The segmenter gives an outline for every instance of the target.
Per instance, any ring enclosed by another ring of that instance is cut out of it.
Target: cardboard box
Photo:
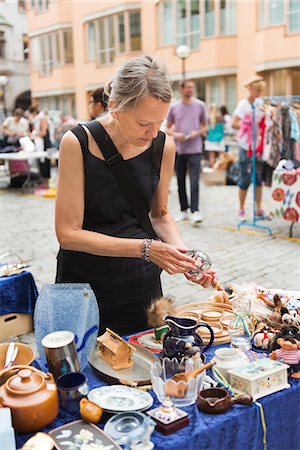
[[[226,181],[227,171],[225,170],[218,170],[210,168],[203,168],[202,175],[201,175],[203,180],[206,185],[226,185]]]
[[[33,331],[33,322],[31,314],[15,313],[10,313],[5,315],[0,316],[0,341],[4,340],[10,337],[14,337],[25,333]]]

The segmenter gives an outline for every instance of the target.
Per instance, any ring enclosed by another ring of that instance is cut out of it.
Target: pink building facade
[[[283,95],[300,94],[300,4],[298,0],[251,0],[247,1],[223,0],[211,0],[101,1],[94,2],[57,0],[50,3],[46,0],[31,0],[28,14],[30,44],[31,80],[32,97],[42,108],[59,110],[82,119],[88,119],[87,103],[90,91],[104,85],[121,61],[141,53],[154,53],[166,60],[174,85],[175,97],[178,90],[178,81],[182,79],[183,61],[175,53],[179,45],[187,45],[191,51],[185,62],[185,77],[196,81],[197,95],[208,103],[226,104],[231,112],[237,101],[246,94],[242,83],[255,74],[263,75],[267,82],[267,95]]]

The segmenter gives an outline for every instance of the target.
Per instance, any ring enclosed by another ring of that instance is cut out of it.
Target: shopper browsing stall
[[[232,128],[239,129],[239,143],[240,151],[239,156],[240,176],[238,181],[239,193],[239,201],[240,205],[239,216],[240,221],[246,221],[245,204],[248,189],[251,183],[252,169],[252,158],[247,154],[251,146],[252,121],[252,106],[255,99],[261,96],[265,87],[265,83],[262,77],[258,76],[255,76],[245,83],[248,93],[247,97],[239,102],[233,114]],[[262,164],[260,159],[256,158],[256,216],[263,219],[266,215],[261,206],[262,200],[262,185],[261,174]]]
[[[159,130],[168,110],[172,94],[166,70],[161,61],[149,55],[127,60],[119,69],[105,90],[109,96],[108,106],[109,114],[101,119],[76,128],[66,133],[61,141],[56,209],[56,233],[61,246],[58,257],[56,282],[86,282],[90,284],[96,295],[100,308],[102,329],[108,326],[120,334],[128,333],[147,328],[146,310],[152,299],[161,296],[160,274],[162,269],[171,274],[185,272],[196,267],[192,258],[186,256],[182,250],[186,248],[173,219],[168,210],[168,187],[174,164],[175,150],[173,142]],[[141,194],[154,231],[158,239],[151,240],[135,216],[113,172],[104,161],[103,147],[99,148],[88,127],[92,129],[95,138],[112,142],[119,154],[115,159],[129,171],[134,184],[134,190]],[[194,279],[186,273],[186,278],[208,287],[213,277],[208,274]]]

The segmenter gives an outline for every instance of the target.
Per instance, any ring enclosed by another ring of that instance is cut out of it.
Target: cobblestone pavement
[[[271,227],[273,233],[270,237],[267,232],[258,228],[242,227],[241,231],[237,230],[237,213],[238,207],[236,186],[208,186],[201,184],[200,205],[204,220],[200,226],[193,227],[187,222],[178,224],[187,247],[201,249],[210,255],[215,269],[220,280],[225,283],[235,283],[254,282],[263,286],[300,290],[300,261],[299,257],[300,225],[295,223],[292,239],[288,238],[289,232],[289,223],[282,220],[265,221],[263,224]],[[0,192],[0,227],[1,233],[0,254],[7,252],[16,253],[30,265],[29,269],[32,273],[39,289],[46,283],[54,283],[56,256],[58,249],[54,228],[54,210],[55,200],[33,195],[27,195],[3,189]],[[212,289],[205,289],[187,281],[183,275],[170,276],[164,272],[162,279],[165,294],[173,296],[179,304],[207,299],[212,293]],[[175,215],[179,212],[176,181],[173,176],[170,187],[169,202],[169,209]],[[264,206],[267,211],[270,204],[270,189],[264,188]],[[247,211],[251,220],[252,202],[252,190],[247,198]],[[33,341],[32,335],[24,335],[22,341]]]

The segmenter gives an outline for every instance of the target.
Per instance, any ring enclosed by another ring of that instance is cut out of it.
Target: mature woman
[[[166,70],[162,62],[154,57],[147,55],[126,61],[119,69],[105,90],[109,98],[108,104],[109,114],[97,121],[99,135],[111,140],[123,158],[133,178],[137,189],[143,196],[152,225],[158,239],[150,240],[132,211],[112,171],[106,163],[102,152],[86,125],[68,132],[61,141],[56,209],[56,232],[61,247],[58,255],[57,282],[89,282],[96,295],[101,313],[101,328],[108,326],[119,333],[129,333],[147,328],[146,309],[152,300],[162,294],[160,279],[161,268],[170,274],[185,273],[186,277],[206,287],[210,284],[212,277],[211,273],[195,279],[185,272],[195,268],[193,259],[183,254],[186,247],[168,210],[168,194],[169,180],[174,167],[175,149],[172,139],[167,137],[159,130],[168,110],[172,94]]]

